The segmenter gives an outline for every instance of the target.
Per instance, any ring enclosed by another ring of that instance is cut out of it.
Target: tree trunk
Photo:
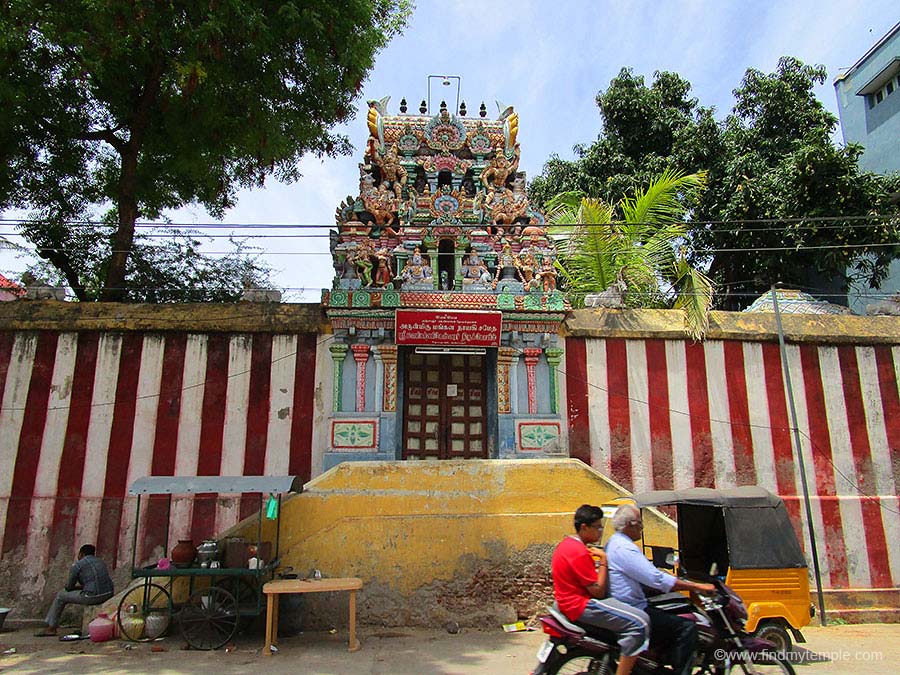
[[[118,227],[111,237],[111,255],[103,289],[100,295],[100,300],[106,302],[121,301],[125,294],[124,286],[127,261],[133,244],[135,228],[138,212],[136,193],[137,181],[137,152],[129,147],[123,152],[118,192]]]
[[[100,300],[108,302],[121,301],[125,294],[125,277],[127,262],[133,246],[135,225],[138,215],[137,184],[137,174],[138,158],[143,145],[144,135],[146,131],[159,94],[161,77],[164,67],[164,62],[161,56],[152,63],[140,96],[136,102],[128,142],[112,144],[121,157],[121,167],[117,198],[118,220],[118,227],[110,240],[112,249],[104,286],[100,294]]]

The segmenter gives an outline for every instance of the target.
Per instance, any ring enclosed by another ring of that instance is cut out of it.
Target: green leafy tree
[[[721,153],[721,133],[712,108],[701,107],[696,98],[690,97],[691,84],[676,74],[669,72],[657,72],[651,86],[646,86],[643,77],[634,75],[631,69],[623,68],[606,89],[595,97],[602,117],[602,133],[593,144],[575,146],[576,161],[566,161],[554,155],[547,162],[542,173],[529,184],[529,196],[538,203],[544,204],[555,195],[567,191],[581,191],[615,204],[625,196],[633,196],[638,188],[648,184],[669,168],[691,174],[701,167],[711,173]],[[702,200],[706,194],[705,190],[696,197]]]
[[[5,160],[0,171],[0,208],[29,209],[33,214],[23,231],[42,257],[56,267],[80,299],[122,300],[133,296],[140,264],[128,266],[135,249],[135,223],[138,218],[158,218],[163,210],[200,202],[217,218],[233,204],[237,189],[261,185],[270,174],[284,181],[298,180],[297,162],[305,152],[327,155],[350,152],[349,140],[328,130],[352,115],[352,104],[377,52],[402,28],[409,11],[407,0],[290,1],[286,0],[184,0],[175,3],[135,2],[11,0],[0,9],[0,61],[4,75],[0,85],[0,150]],[[68,225],[74,220],[101,215],[107,209],[116,217],[103,260],[87,270],[69,252],[83,235]],[[165,256],[145,255],[141,263],[163,264]],[[99,289],[93,289],[94,275],[99,273]]]
[[[184,229],[170,230],[155,228],[149,232],[142,230],[136,234],[126,270],[127,282],[120,299],[125,302],[234,302],[241,299],[244,288],[272,288],[271,269],[261,262],[261,250],[240,239],[229,238],[230,251],[212,255],[203,253],[202,245],[213,241],[199,233]],[[105,264],[109,257],[109,239],[116,225],[92,225],[70,227],[68,256],[81,272],[80,277],[85,297],[96,297],[103,288]],[[28,267],[29,274],[55,285],[68,285],[59,270],[46,260]],[[20,257],[30,258],[26,251]]]
[[[625,197],[616,205],[576,192],[561,193],[548,201],[550,234],[561,241],[561,255],[557,264],[566,288],[576,306],[582,306],[587,294],[601,292],[619,280],[623,281],[627,289],[625,297],[627,305],[642,307],[672,307],[684,310],[687,328],[693,337],[700,338],[708,327],[708,314],[713,294],[711,282],[702,272],[689,264],[683,249],[688,228],[684,218],[688,204],[702,192],[705,184],[705,175],[665,171],[645,188],[638,188],[634,197]]]
[[[736,104],[723,125],[724,169],[714,188],[718,209],[714,219],[747,224],[731,227],[716,225],[695,228],[697,246],[717,251],[710,259],[710,272],[732,296],[729,306],[740,307],[778,280],[814,289],[839,301],[845,301],[850,280],[862,281],[875,288],[885,279],[891,260],[900,256],[900,230],[897,219],[843,220],[833,218],[898,213],[889,196],[900,188],[900,176],[887,177],[858,170],[859,146],[839,147],[832,140],[838,121],[815,96],[813,86],[826,80],[825,67],[805,65],[797,59],[784,57],[771,75],[750,68],[735,93]],[[776,223],[745,222],[770,219]]]
[[[815,97],[813,86],[824,81],[825,70],[785,56],[771,75],[749,69],[735,95],[734,111],[719,124],[712,109],[703,107],[690,97],[690,84],[675,74],[657,72],[651,86],[625,68],[597,98],[603,120],[603,133],[593,145],[576,147],[576,160],[566,161],[552,156],[528,190],[539,204],[560,191],[579,189],[614,203],[666,168],[689,173],[702,170],[708,175],[708,188],[690,204],[691,264],[706,269],[717,286],[717,303],[732,310],[746,305],[777,280],[845,297],[849,279],[861,279],[874,287],[884,279],[890,261],[900,256],[900,247],[888,245],[900,240],[897,220],[847,221],[822,220],[827,218],[897,213],[889,197],[900,188],[899,179],[860,172],[857,163],[860,147],[838,147],[832,140],[837,121]],[[774,223],[751,223],[756,219],[775,219]]]

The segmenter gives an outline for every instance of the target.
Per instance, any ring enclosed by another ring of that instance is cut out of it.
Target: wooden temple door
[[[452,355],[418,354],[411,351],[406,358],[403,434],[403,459],[433,458],[444,459],[487,458],[486,405],[486,380],[485,355]]]

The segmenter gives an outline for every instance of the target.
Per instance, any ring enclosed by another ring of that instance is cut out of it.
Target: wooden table
[[[363,584],[361,578],[327,578],[323,579],[287,579],[268,582],[262,588],[267,597],[266,642],[263,653],[268,656],[272,653],[271,647],[277,644],[278,612],[278,600],[277,595],[288,593],[309,593],[343,591],[349,591],[349,651],[353,652],[361,648],[355,634],[356,606],[356,591],[362,588]]]

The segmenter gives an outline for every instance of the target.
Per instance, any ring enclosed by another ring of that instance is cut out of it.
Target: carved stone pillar
[[[545,352],[549,366],[550,388],[550,401],[551,413],[559,414],[558,389],[558,369],[564,350],[557,347],[545,348]]]
[[[523,351],[527,377],[528,409],[529,414],[537,414],[536,376],[535,369],[542,351],[540,348],[525,348]]]
[[[381,345],[373,351],[373,356],[380,365],[380,374],[382,409],[383,412],[396,412],[397,390],[397,368],[398,350],[395,345]],[[376,396],[380,393],[376,391]]]
[[[366,369],[370,347],[368,344],[355,344],[350,347],[353,352],[353,356],[357,366],[356,399],[356,412],[365,412]]]
[[[514,379],[514,373],[510,372],[517,359],[517,350],[507,347],[501,347],[498,352],[498,369],[497,373],[498,383],[498,413],[507,414],[512,412],[511,398],[515,396],[515,390],[511,388],[511,383]]]
[[[462,261],[464,253],[460,251],[455,251],[454,256],[455,263],[454,270],[453,289],[458,291],[462,289],[463,282]]]
[[[343,364],[349,350],[349,347],[345,344],[334,344],[329,347],[334,364],[333,371],[333,412],[340,412],[342,409],[342,386]]]

